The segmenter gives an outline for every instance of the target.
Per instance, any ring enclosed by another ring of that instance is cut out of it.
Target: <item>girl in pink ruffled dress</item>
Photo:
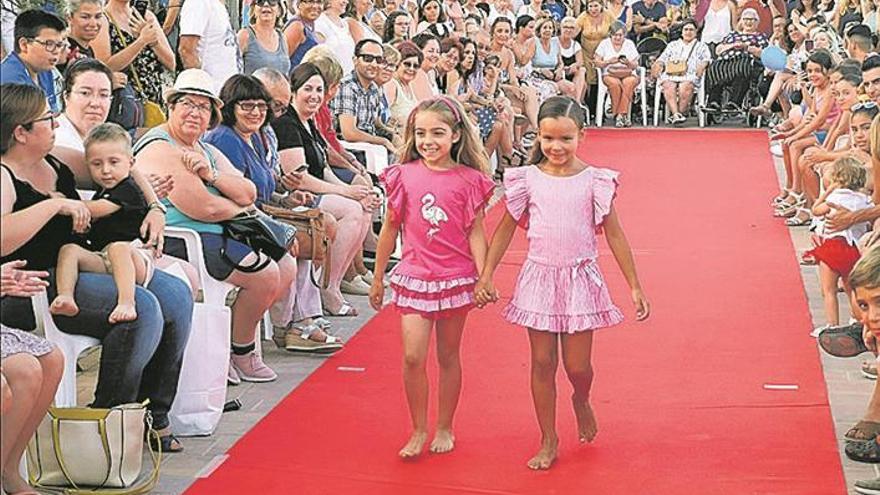
[[[558,441],[555,426],[556,385],[555,381],[560,341],[565,370],[573,387],[572,401],[581,442],[592,441],[598,430],[589,399],[593,373],[591,363],[592,330],[615,325],[624,318],[611,301],[597,262],[597,231],[603,227],[610,248],[629,285],[638,320],[646,320],[651,309],[640,286],[631,251],[612,204],[616,189],[618,172],[588,166],[576,157],[585,121],[585,112],[573,99],[559,96],[546,100],[539,112],[539,131],[530,166],[505,170],[504,182],[507,210],[493,237],[484,269],[474,290],[479,307],[499,299],[491,277],[510,241],[518,223],[528,230],[529,250],[516,284],[515,293],[502,314],[507,321],[527,327],[531,348],[531,388],[542,437],[541,450],[526,463],[531,469],[549,469],[556,457]]]
[[[452,424],[461,389],[460,341],[468,312],[474,305],[474,287],[485,260],[487,244],[483,228],[483,210],[496,185],[488,178],[488,160],[474,126],[458,102],[445,96],[421,102],[410,114],[407,124],[401,164],[389,166],[380,176],[387,192],[388,210],[378,241],[374,280],[370,292],[370,303],[377,311],[381,308],[384,297],[383,275],[399,232],[404,231],[402,257],[390,278],[391,302],[401,313],[404,358],[403,375],[413,428],[412,436],[398,454],[405,459],[422,453],[427,437],[428,380],[425,372],[431,329],[436,327],[437,353],[439,368],[439,410],[436,433],[429,449],[435,453],[450,452],[454,446]]]

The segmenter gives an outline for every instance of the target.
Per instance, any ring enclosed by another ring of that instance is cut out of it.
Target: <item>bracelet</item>
[[[167,212],[167,207],[160,202],[158,201],[154,201],[148,205],[148,211],[153,211],[155,210],[161,212],[164,216]]]

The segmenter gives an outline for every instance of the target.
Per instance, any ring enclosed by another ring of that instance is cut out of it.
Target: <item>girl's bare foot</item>
[[[454,443],[455,439],[452,430],[438,429],[432,442],[429,449],[433,453],[446,453],[452,451],[454,448]]]
[[[427,431],[414,431],[407,444],[399,451],[399,456],[404,459],[413,458],[421,454],[427,440]]]
[[[108,319],[109,323],[113,324],[130,321],[133,321],[137,319],[136,309],[134,304],[118,304],[111,313]]]
[[[49,312],[54,315],[67,316],[71,317],[75,316],[79,313],[79,309],[73,297],[64,295],[57,295],[49,307]]]
[[[577,419],[579,439],[581,443],[589,442],[593,441],[598,432],[597,422],[593,411],[588,400],[582,400],[573,395],[572,400],[574,411]]]
[[[542,447],[536,455],[528,461],[527,465],[530,469],[537,470],[546,470],[551,467],[557,456],[558,442],[558,438],[555,437],[551,438],[545,438],[542,442]]]

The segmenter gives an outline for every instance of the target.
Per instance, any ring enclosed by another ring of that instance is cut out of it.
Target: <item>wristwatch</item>
[[[154,201],[148,205],[148,210],[152,211],[153,210],[157,210],[161,212],[162,214],[166,214],[167,212],[167,208],[165,205],[158,201]]]

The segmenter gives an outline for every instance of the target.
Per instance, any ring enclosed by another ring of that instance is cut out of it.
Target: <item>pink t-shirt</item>
[[[403,251],[401,261],[395,269],[395,274],[431,281],[478,276],[468,240],[470,231],[477,214],[484,207],[494,190],[495,185],[485,174],[463,165],[444,171],[430,170],[420,159],[403,164],[392,165],[383,171],[381,179],[387,191],[388,207],[401,221],[403,233]]]

